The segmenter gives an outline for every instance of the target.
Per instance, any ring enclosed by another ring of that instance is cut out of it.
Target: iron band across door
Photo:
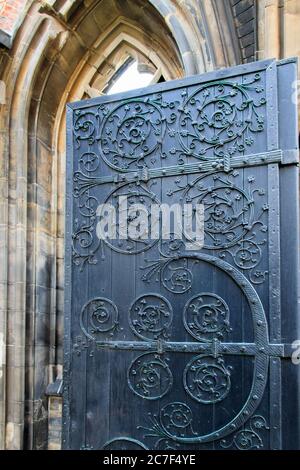
[[[228,159],[219,159],[215,161],[209,161],[198,163],[185,164],[153,169],[145,169],[138,172],[123,172],[116,175],[95,178],[87,176],[80,172],[74,173],[75,189],[77,195],[94,186],[113,183],[115,184],[142,181],[146,182],[151,179],[165,177],[169,176],[186,175],[197,173],[204,173],[214,171],[230,171],[230,169],[248,167],[273,163],[281,163],[283,153],[280,149],[263,153],[232,157]]]

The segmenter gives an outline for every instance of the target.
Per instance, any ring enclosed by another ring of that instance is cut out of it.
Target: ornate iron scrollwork
[[[100,240],[95,235],[95,225],[96,213],[98,205],[98,201],[95,197],[84,194],[80,197],[80,201],[78,206],[79,216],[74,219],[74,231],[72,236],[73,242],[73,261],[75,265],[80,266],[81,271],[86,263],[92,264],[96,264],[97,260],[95,256],[100,244]]]
[[[182,164],[192,159],[203,160],[215,160],[217,165],[226,156],[230,167],[230,158],[237,153],[241,153],[253,145],[255,134],[264,131],[264,108],[266,104],[264,88],[260,83],[262,76],[257,73],[246,82],[238,83],[237,81],[221,80],[199,86],[188,95],[187,89],[182,91],[180,101],[165,100],[160,93],[144,98],[129,99],[114,106],[103,104],[93,113],[82,113],[75,117],[74,128],[75,137],[79,146],[82,139],[92,143],[98,141],[102,159],[110,167],[118,171],[127,171],[155,165],[158,152],[161,158],[174,160],[177,155],[177,163]],[[164,141],[166,134],[170,140],[168,150],[164,149]]]
[[[246,146],[251,146],[254,142],[253,133],[264,131],[264,115],[258,110],[266,104],[266,100],[263,95],[264,89],[259,83],[261,79],[260,73],[256,75],[246,83],[241,83],[224,80],[206,84],[200,87],[187,97],[179,110],[180,114],[179,127],[179,139],[185,155],[195,157],[199,159],[218,158],[223,158],[226,153],[230,155],[244,152]],[[254,92],[259,97],[255,100],[249,92]]]
[[[86,303],[82,309],[80,319],[80,325],[83,332],[88,338],[94,341],[96,338],[102,335],[106,335],[113,336],[114,333],[119,327],[118,310],[116,305],[111,300],[101,297],[93,299]]]
[[[151,261],[145,258],[146,266],[139,267],[146,272],[142,276],[142,280],[145,282],[149,282],[153,277],[163,285],[169,292],[177,294],[182,294],[189,291],[191,289],[193,280],[193,274],[188,263],[188,258],[180,255],[180,248],[184,242],[176,240],[169,241],[163,241],[162,246],[172,247],[163,252],[160,247],[159,251],[162,255],[161,259]]]
[[[94,144],[99,123],[99,115],[97,111],[85,110],[77,110],[74,114],[74,136],[78,149],[81,145],[81,141],[85,141],[90,144]]]
[[[134,333],[143,339],[150,340],[156,340],[160,338],[164,338],[167,339],[170,335],[170,329],[172,322],[172,308],[167,299],[157,294],[145,294],[136,299],[131,306],[130,310],[129,319],[130,326]]]
[[[191,397],[197,401],[204,404],[213,404],[222,401],[228,394],[230,390],[230,367],[226,368],[224,365],[224,359],[220,356],[216,358],[209,356],[201,356],[194,357],[187,365],[184,372],[184,388]]]
[[[186,435],[196,434],[192,428],[193,416],[191,409],[187,404],[180,402],[172,402],[164,406],[161,410],[159,415],[149,415],[150,427],[139,426],[138,429],[143,429],[149,433],[147,435],[163,439],[174,444],[178,440],[184,439]]]
[[[229,308],[223,299],[216,294],[208,293],[200,293],[188,300],[184,308],[184,313],[183,317],[185,326],[188,332],[195,338],[200,341],[212,340],[215,338],[221,339],[223,337],[224,333],[229,331]]]
[[[259,347],[256,354],[253,383],[247,399],[240,411],[226,425],[207,434],[200,435],[191,430],[179,433],[172,428],[168,428],[165,424],[162,415],[156,416],[151,416],[151,435],[156,436],[160,439],[166,439],[175,443],[187,445],[192,444],[199,444],[224,438],[239,428],[246,422],[257,407],[264,392],[267,376],[268,364],[269,360],[266,354],[266,348],[268,344],[268,337],[267,324],[263,308],[255,290],[240,271],[221,259],[201,253],[190,255],[190,260],[206,261],[226,273],[237,283],[247,299],[252,314],[255,342]],[[187,392],[193,399],[204,405],[214,404],[225,399],[229,392],[231,383],[230,376],[230,367],[225,367],[223,357],[218,351],[218,345],[219,341],[216,334],[219,326],[218,322],[213,321],[211,324],[214,331],[207,339],[201,338],[202,344],[208,343],[212,345],[212,350],[216,352],[209,355],[203,354],[192,358],[185,368],[184,375],[184,385]],[[221,308],[221,319],[225,320],[226,328],[228,325],[228,312],[223,302],[219,303],[219,298],[213,298]],[[241,354],[246,353],[247,347],[242,345]],[[181,412],[186,404],[182,403],[180,408]],[[208,297],[204,301],[203,306],[207,303]],[[223,343],[224,349],[226,351],[226,343]],[[203,298],[199,305],[202,306]],[[190,418],[186,422],[191,423]],[[192,302],[196,299],[192,298]]]
[[[261,74],[257,73],[240,82],[221,80],[205,84],[192,90],[190,95],[183,89],[180,101],[168,101],[158,94],[130,100],[113,105],[108,103],[94,109],[76,111],[74,116],[74,137],[77,147],[81,146],[83,141],[86,145],[78,161],[78,167],[74,174],[74,197],[78,199],[78,216],[75,220],[73,239],[73,260],[82,270],[86,263],[92,264],[97,262],[96,254],[102,244],[95,233],[96,208],[100,204],[92,190],[98,186],[101,179],[98,175],[100,160],[117,172],[116,187],[105,202],[116,202],[116,195],[127,191],[132,202],[144,198],[144,204],[160,202],[146,185],[140,185],[142,176],[137,173],[137,183],[125,182],[126,175],[155,167],[157,159],[165,159],[167,163],[177,163],[183,167],[193,159],[216,163],[213,172],[223,169],[228,173],[230,169],[230,159],[239,154],[247,162],[246,150],[253,145],[255,133],[263,132],[266,99]],[[209,180],[213,173],[205,174],[187,185],[178,178],[175,188],[167,193],[171,196],[181,190],[181,201],[205,203],[205,250],[219,250],[221,256],[232,258],[232,262],[246,271],[252,283],[259,284],[265,280],[267,270],[258,268],[262,255],[262,247],[265,243],[263,236],[266,226],[263,220],[263,213],[268,210],[268,204],[262,204],[262,213],[255,213],[255,197],[264,196],[264,189],[245,189],[238,186],[223,173],[214,173],[212,186]],[[167,274],[165,283],[177,293],[188,291],[192,272],[178,267],[170,272],[174,264],[166,265]],[[155,244],[141,238],[140,240],[119,240],[115,243],[105,240],[107,247],[124,254],[137,254],[150,248]],[[172,280],[168,281],[168,276],[177,278],[184,287],[171,286]],[[160,168],[162,178],[171,166],[167,164],[164,170]],[[250,176],[247,181],[253,186],[254,178]],[[168,149],[163,149],[167,135]],[[231,177],[237,176],[238,172],[233,170]]]
[[[254,415],[249,421],[248,426],[234,434],[233,438],[229,439],[223,439],[220,443],[221,447],[226,448],[231,448],[235,447],[239,450],[243,450],[260,449],[264,447],[262,438],[259,431],[271,429],[267,425],[266,419],[263,417],[258,415]]]
[[[113,109],[109,111],[105,106],[100,109],[105,116],[100,129],[99,146],[103,160],[111,167],[118,170],[127,170],[131,168],[139,168],[147,166],[146,159],[160,149],[166,128],[166,119],[163,113],[163,109],[159,101],[149,98],[144,100],[140,99],[129,100],[118,105]]]
[[[122,217],[122,212],[126,213],[126,223],[132,223],[138,216],[137,210],[130,211],[130,206],[135,205],[141,205],[147,212],[148,227],[143,227],[148,235],[144,237],[142,232],[140,238],[131,238],[129,233],[125,236],[121,236],[121,229],[119,220],[116,220],[116,235],[115,239],[108,239],[104,238],[103,242],[113,250],[123,254],[137,254],[146,251],[159,241],[150,238],[151,216],[151,204],[159,204],[159,201],[155,194],[146,187],[146,185],[138,183],[132,183],[128,184],[123,184],[111,191],[111,192],[103,204],[108,204],[116,209],[120,218]],[[126,209],[120,206],[119,201],[120,197],[127,197]],[[100,219],[103,215],[104,208],[99,214]]]
[[[147,432],[146,436],[158,437],[159,439],[156,445],[163,440],[168,446],[169,448],[175,445],[177,448],[176,438],[184,439],[187,434],[195,434],[192,427],[193,416],[190,407],[184,403],[180,402],[172,402],[164,406],[161,410],[159,415],[149,415],[150,427],[138,426],[138,429],[142,429]]]
[[[131,364],[128,370],[128,385],[133,392],[144,399],[154,400],[164,397],[172,386],[173,382],[172,374],[165,360],[158,354],[151,353],[142,355],[135,359]]]
[[[164,406],[159,415],[149,415],[150,427],[138,426],[148,433],[144,436],[158,437],[155,448],[161,449],[161,442],[165,443],[167,449],[178,449],[183,444],[189,441],[185,436],[190,435],[197,435],[193,428],[193,414],[189,406],[181,402],[173,402]],[[256,415],[251,417],[244,429],[239,430],[230,438],[217,441],[221,448],[231,448],[235,447],[239,450],[243,450],[260,449],[264,447],[263,440],[260,434],[262,430],[269,431],[266,419],[262,416]],[[218,433],[216,433],[216,438],[218,437]],[[193,438],[190,438],[191,443]]]
[[[176,187],[168,192],[169,197],[176,193],[181,193],[180,201],[185,203],[204,204],[205,209],[204,230],[205,237],[203,250],[213,250],[218,252],[220,258],[230,259],[235,265],[246,273],[253,284],[260,284],[265,280],[268,273],[267,269],[258,269],[262,259],[262,250],[267,241],[266,235],[267,229],[266,215],[269,207],[264,198],[260,204],[260,199],[265,197],[265,190],[261,188],[252,188],[256,178],[248,176],[249,189],[241,189],[233,180],[240,175],[238,171],[234,171],[229,174],[219,173],[201,176],[188,184],[182,184],[180,179],[176,179]],[[188,266],[187,259],[189,255],[185,256],[184,240],[175,240],[162,241],[159,251],[162,257],[158,260],[151,260],[142,269],[146,271],[142,279],[147,282],[154,276],[159,274],[159,279],[167,290],[176,293],[183,293],[191,288],[193,277],[192,271]]]

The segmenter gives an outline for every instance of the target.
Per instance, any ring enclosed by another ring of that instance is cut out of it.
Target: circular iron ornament
[[[175,294],[181,294],[186,292],[191,289],[193,278],[192,271],[188,267],[187,259],[183,258],[184,259],[175,259],[168,261],[162,269],[162,282],[165,288],[169,291]]]
[[[141,253],[149,249],[159,241],[151,236],[151,205],[161,203],[154,193],[149,190],[145,185],[138,183],[123,183],[115,189],[111,191],[105,201],[99,214],[99,221],[106,216],[107,207],[113,207],[117,216],[115,222],[115,233],[113,237],[106,237],[104,236],[100,239],[112,250],[122,254],[133,255]],[[130,237],[130,226],[134,226],[137,225],[135,237]],[[143,223],[139,225],[137,222],[140,216]]]
[[[113,169],[125,171],[147,167],[146,160],[161,144],[166,128],[162,112],[158,106],[152,102],[140,99],[132,99],[120,104],[110,111],[104,108],[99,110],[105,114],[100,131],[99,146],[103,160]]]
[[[184,315],[183,317],[186,330],[196,339],[200,341],[205,340],[222,339],[224,332],[229,331],[229,309],[225,301],[217,295],[212,293],[200,293],[189,299],[184,308]]]
[[[139,450],[143,449],[144,450],[148,450],[148,448],[141,442],[135,439],[131,438],[124,437],[120,437],[120,438],[111,439],[110,441],[106,442],[102,448],[102,450]]]
[[[146,353],[135,359],[131,364],[128,370],[128,384],[130,388],[135,394],[144,399],[155,400],[163,397],[171,389],[173,382],[172,374],[166,362],[161,358],[159,354],[151,353]]]
[[[165,405],[162,409],[160,415],[160,420],[164,428],[168,430],[173,436],[177,435],[181,436],[183,431],[191,425],[193,417],[191,409],[186,404],[179,402],[175,402]]]
[[[96,171],[99,165],[99,156],[95,153],[90,151],[84,153],[80,156],[79,163],[82,170],[89,173]]]
[[[129,323],[132,330],[136,335],[143,339],[150,340],[156,340],[160,338],[165,338],[166,340],[169,336],[169,330],[172,324],[173,314],[171,305],[167,299],[160,295],[156,294],[145,294],[135,299],[130,308],[129,317]]]
[[[182,147],[185,153],[201,160],[215,159],[216,157],[223,158],[225,154],[232,155],[243,152],[254,144],[256,134],[264,131],[264,114],[258,110],[266,104],[266,100],[263,87],[258,83],[261,79],[261,74],[256,74],[246,83],[240,83],[223,80],[218,82],[205,84],[197,89],[187,98],[182,107],[179,122],[180,127],[179,138]],[[255,88],[257,98],[253,100],[253,95],[249,92]]]
[[[211,356],[201,356],[201,355],[192,359],[187,365],[184,371],[184,388],[193,399],[203,404],[213,404],[222,401],[229,393],[231,385],[229,367],[227,370],[224,365],[224,361],[221,357],[215,358]]]
[[[170,418],[160,415],[159,421],[156,421],[151,430],[157,432],[166,439],[172,440],[172,442],[185,445],[205,443],[223,439],[227,436],[240,429],[253,415],[262,401],[265,391],[268,378],[268,369],[270,358],[266,351],[269,344],[268,327],[267,321],[264,309],[260,299],[255,289],[247,278],[236,268],[225,261],[216,257],[202,253],[186,255],[183,257],[197,262],[202,261],[219,269],[226,274],[238,285],[245,297],[249,305],[252,318],[254,335],[254,342],[257,347],[253,367],[253,380],[250,392],[240,410],[224,425],[206,434],[199,435],[191,430],[191,426],[183,432],[178,432],[176,426],[170,426]]]
[[[261,250],[259,246],[255,243],[249,240],[244,240],[240,245],[234,255],[234,261],[236,265],[242,269],[251,269],[257,265],[261,257]]]
[[[110,300],[102,297],[98,297],[93,299],[86,303],[82,309],[81,314],[80,321],[80,325],[83,332],[88,338],[95,340],[98,334],[108,334],[113,335],[119,324],[118,317],[118,310],[116,305]]]
[[[87,110],[88,111],[82,110],[76,110],[74,117],[74,133],[75,139],[77,143],[77,148],[79,148],[81,144],[81,141],[85,141],[89,143],[89,144],[93,144],[95,140],[95,134],[98,122],[97,116],[94,112]]]

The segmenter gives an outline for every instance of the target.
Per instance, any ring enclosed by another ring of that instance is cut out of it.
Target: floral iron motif
[[[170,335],[170,329],[172,322],[172,308],[167,299],[157,294],[148,294],[138,297],[131,306],[129,316],[129,323],[131,328],[136,335],[143,339],[150,340],[156,340],[160,338],[167,339]]]
[[[207,83],[195,89],[183,89],[180,101],[168,101],[160,93],[115,104],[103,104],[93,109],[76,111],[74,115],[74,138],[77,146],[85,145],[74,174],[74,197],[78,199],[78,215],[74,222],[73,247],[73,260],[82,270],[86,264],[97,264],[97,251],[105,244],[114,250],[124,254],[136,254],[151,248],[156,240],[124,240],[100,242],[95,232],[96,213],[99,202],[93,191],[100,183],[100,161],[121,174],[114,177],[116,186],[105,202],[116,203],[116,195],[127,192],[132,203],[143,199],[145,205],[159,202],[148,186],[154,181],[146,184],[122,182],[118,177],[139,170],[145,170],[156,165],[157,159],[164,160],[164,174],[170,165],[165,163],[184,165],[192,159],[216,162],[214,172],[225,166],[220,161],[227,160],[226,173],[230,171],[230,158],[247,152],[254,142],[254,134],[264,131],[264,117],[266,101],[261,73],[244,78],[241,82],[224,80]],[[210,171],[187,185],[178,178],[176,188],[168,191],[169,196],[182,191],[181,202],[201,202],[206,206],[205,235],[205,249],[220,250],[220,256],[231,257],[235,264],[248,272],[249,277],[255,285],[265,281],[267,270],[258,268],[265,239],[261,236],[266,229],[262,214],[254,214],[255,197],[264,196],[264,189],[245,190],[234,184],[225,174],[215,173],[213,187],[207,179],[213,177]],[[173,277],[179,277],[187,285],[191,279],[186,269],[181,276],[176,267],[176,273],[168,273]],[[262,212],[268,211],[268,204],[262,204]],[[254,177],[248,177],[249,185],[254,184]],[[187,286],[177,290],[185,293]],[[232,171],[232,177],[238,175],[238,171]],[[245,154],[245,164],[248,158]]]
[[[83,141],[91,145],[98,143],[101,157],[108,166],[118,171],[128,171],[150,166],[155,164],[160,153],[160,159],[177,159],[177,163],[182,164],[193,158],[197,160],[215,160],[216,164],[226,156],[230,159],[233,155],[244,152],[253,145],[255,134],[264,131],[265,110],[266,100],[261,74],[257,73],[240,82],[225,80],[214,81],[191,89],[183,89],[180,100],[167,100],[159,93],[141,98],[130,99],[119,103],[117,105],[103,104],[92,110],[76,110],[74,121],[74,138],[78,149]],[[164,141],[168,141],[169,151],[164,148]]]
[[[271,429],[267,425],[266,419],[263,416],[255,415],[250,419],[248,427],[238,431],[233,437],[232,439],[223,439],[220,443],[221,447],[226,448],[230,448],[235,447],[239,450],[243,450],[260,449],[264,447],[262,438],[259,431]]]
[[[99,107],[104,117],[100,127],[99,145],[102,157],[106,164],[115,170],[127,170],[133,168],[141,168],[147,166],[146,162],[147,158],[152,156],[161,150],[164,136],[169,125],[173,124],[177,118],[176,114],[172,111],[175,107],[175,103],[171,102],[167,103],[162,101],[160,93],[152,98],[128,100],[119,104],[110,111],[107,106]],[[164,111],[167,109],[171,111],[168,117]]]
[[[149,283],[154,276],[157,281],[161,282],[164,287],[170,292],[177,294],[181,294],[187,292],[191,289],[193,280],[193,275],[188,263],[188,258],[179,255],[180,251],[174,250],[172,248],[172,256],[166,255],[159,248],[159,251],[162,255],[162,257],[156,260],[149,260],[145,258],[146,265],[139,268],[145,272],[142,276],[142,280]],[[180,247],[181,243],[176,241],[176,247]],[[163,246],[169,244],[168,242],[163,242]],[[172,239],[169,243],[173,245]]]
[[[111,300],[101,297],[97,297],[86,303],[82,309],[80,319],[80,323],[81,329],[87,338],[93,341],[98,337],[104,335],[114,336],[114,334],[119,328],[118,310],[116,305]]]
[[[114,251],[123,254],[137,254],[149,249],[159,241],[143,237],[132,239],[129,237],[120,237],[120,230],[119,221],[116,221],[116,238],[100,240],[96,232],[96,215],[99,220],[103,217],[105,210],[105,205],[102,206],[102,211],[99,212],[98,208],[99,204],[96,197],[89,195],[89,191],[98,183],[94,179],[76,172],[74,176],[74,194],[78,201],[78,208],[81,218],[75,218],[75,230],[73,234],[73,260],[82,270],[85,264],[97,264],[96,252],[102,247],[102,258],[104,258],[103,249],[104,244]],[[133,222],[137,215],[134,211],[130,214],[130,206],[133,204],[142,204],[145,208],[149,210],[148,225],[150,234],[151,218],[151,213],[150,208],[151,204],[159,204],[159,200],[155,195],[145,184],[135,183],[124,183],[119,185],[110,192],[103,204],[109,204],[121,213],[123,208],[119,208],[119,197],[127,197],[127,222]]]
[[[179,109],[180,115],[179,124],[180,128],[179,135],[179,140],[185,156],[192,156],[199,159],[218,158],[223,158],[225,154],[232,155],[244,152],[247,146],[251,146],[254,142],[253,134],[264,130],[264,114],[259,112],[259,108],[263,108],[266,103],[266,99],[263,95],[264,89],[259,83],[261,79],[260,73],[246,82],[241,83],[229,81],[220,81],[203,85],[193,92],[185,101]],[[258,98],[253,97],[249,92],[254,92]]]
[[[170,442],[176,442],[176,438],[183,438],[187,435],[191,434],[196,435],[192,427],[193,416],[191,409],[187,404],[180,402],[172,402],[164,406],[158,415],[149,413],[148,416],[150,423],[150,427],[138,426],[138,429],[142,429],[147,432],[144,437],[157,437],[160,439],[164,439]]]
[[[159,415],[148,413],[148,418],[150,423],[150,427],[138,426],[138,429],[143,429],[145,432],[145,438],[157,438],[155,448],[177,449],[189,441],[184,436],[197,436],[197,432],[193,429],[193,414],[190,407],[181,402],[173,402],[164,406]],[[271,430],[268,426],[265,418],[259,415],[256,415],[251,417],[244,429],[239,430],[231,438],[223,439],[218,442],[221,448],[226,449],[234,447],[239,450],[245,450],[262,449],[264,446],[263,440],[260,434],[263,430],[267,431]]]
[[[171,196],[176,193],[181,193],[180,201],[185,203],[204,204],[205,209],[204,230],[205,238],[203,250],[213,250],[218,252],[220,258],[229,258],[235,265],[246,273],[253,284],[260,284],[265,281],[268,271],[264,269],[258,269],[262,259],[262,250],[267,241],[266,234],[268,229],[266,224],[265,217],[269,210],[268,204],[264,201],[259,206],[259,199],[265,196],[265,190],[261,188],[251,188],[255,181],[255,177],[248,177],[249,190],[242,189],[232,180],[240,174],[235,171],[229,174],[219,173],[201,176],[188,184],[182,184],[180,179],[175,180],[176,188],[169,190],[168,195]],[[161,259],[148,261],[146,266],[140,268],[146,271],[142,279],[147,282],[154,276],[159,279],[167,290],[176,293],[183,293],[191,288],[193,277],[192,271],[189,267],[183,241],[174,238],[169,241],[162,241],[159,250]],[[213,181],[211,185],[211,177]]]
[[[231,384],[230,381],[230,367],[224,367],[224,358],[220,356],[216,358],[209,356],[201,356],[193,357],[192,359],[187,365],[184,372],[184,387],[188,394],[195,400],[203,404],[213,404],[222,401],[229,393]]]
[[[79,196],[75,191],[75,197],[78,197],[78,215],[74,220],[74,231],[72,237],[73,257],[73,261],[80,269],[82,271],[86,263],[91,264],[97,264],[96,252],[98,251],[100,245],[100,241],[95,232],[96,228],[96,215],[98,204],[96,197],[90,196],[85,192]],[[78,176],[74,175],[74,181],[76,182]]]
[[[122,213],[126,210],[119,206],[119,197],[126,197],[127,201],[126,208],[127,214],[126,222],[131,223],[138,217],[137,211],[130,212],[130,206],[135,205],[142,205],[143,208],[148,211],[148,233],[150,233],[151,221],[151,204],[159,204],[159,200],[152,191],[149,190],[145,184],[129,183],[131,184],[123,184],[112,190],[104,203],[110,205],[118,210],[119,217],[122,217]],[[147,238],[143,237],[132,239],[129,233],[126,238],[120,237],[120,228],[119,221],[116,221],[116,240],[104,239],[103,242],[110,248],[115,251],[122,254],[137,254],[147,250],[157,243],[157,239],[151,239],[149,235]],[[98,214],[101,219],[103,215],[104,210]]]
[[[172,386],[173,382],[172,374],[165,359],[162,358],[161,355],[151,353],[142,355],[135,359],[131,364],[128,370],[128,385],[133,392],[144,399],[152,400],[156,400],[166,395]]]

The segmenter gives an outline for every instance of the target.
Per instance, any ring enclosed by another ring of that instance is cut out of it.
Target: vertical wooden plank
[[[297,103],[297,59],[288,59],[278,62],[277,66],[278,76],[279,127],[279,135],[280,147],[283,151],[283,163],[288,165],[280,168],[280,179],[279,183],[280,199],[280,249],[281,289],[280,293],[281,301],[280,307],[281,315],[281,342],[289,344],[300,337],[299,310],[299,211],[299,171],[296,165],[299,161]],[[299,382],[300,378],[299,367],[291,363],[290,359],[282,359],[281,364],[281,374],[282,386],[280,399],[282,408],[281,422],[282,428],[282,445],[283,449],[299,448],[300,431],[299,419],[294,418],[299,415],[300,404],[299,399]]]
[[[140,413],[133,413],[134,408],[141,410],[135,397],[128,385],[127,376],[131,361],[140,354],[138,352],[132,353],[130,348],[126,351],[115,350],[110,352],[111,358],[111,378],[109,383],[110,393],[110,440],[119,437],[125,437],[136,438],[136,423],[139,419]],[[135,296],[135,269],[136,255],[123,253],[119,254],[115,252],[110,254],[112,260],[111,271],[111,297],[119,309],[120,321],[120,327],[123,329],[118,332],[117,338],[112,338],[115,342],[116,339],[123,340],[130,342],[135,340],[129,326],[129,312],[130,306]],[[122,449],[127,449],[123,445]]]
[[[277,84],[277,68],[275,60],[267,67],[266,72],[266,89],[267,111],[267,149],[271,151],[272,150],[278,149],[279,142],[278,125],[278,119]]]
[[[111,339],[111,329],[106,333],[94,333],[95,341],[91,341],[87,356],[87,408],[86,417],[87,437],[86,444],[87,448],[99,449],[109,440],[110,424],[110,414],[106,411],[110,409],[110,387],[109,387],[111,372],[111,352],[97,347],[96,341],[103,341]],[[109,324],[109,316],[112,315],[112,310],[108,310],[109,306],[106,302],[112,300],[111,277],[111,270],[112,258],[108,249],[102,241],[102,245],[97,254],[97,263],[88,266],[89,279],[88,286],[88,300],[103,298],[104,306],[103,312],[107,312]],[[92,195],[97,197],[99,204],[104,203],[107,196],[108,191],[107,187],[100,186],[93,190]],[[103,324],[100,319],[99,324],[94,317],[94,323],[105,330],[107,326],[103,316]],[[97,426],[98,432],[94,432]]]
[[[180,316],[182,323],[185,323],[185,329],[181,335],[179,324],[177,336],[179,341],[191,342],[200,344],[205,342],[204,335],[200,339],[192,335],[191,321],[194,318],[195,323],[201,324],[201,316],[203,309],[193,317],[191,317],[192,305],[194,305],[197,310],[201,304],[201,294],[215,294],[215,289],[214,282],[215,278],[214,267],[202,262],[195,263],[195,260],[191,259],[188,266],[193,276],[191,288],[184,294],[180,294],[178,301],[174,299],[179,308],[176,314]],[[195,383],[194,387],[192,381],[188,378],[192,369],[198,357],[204,365],[207,357],[204,353],[196,354],[189,352],[182,354],[182,366],[181,379],[182,387],[184,373],[186,378],[186,387],[191,387],[191,394],[189,394],[183,389],[181,397],[181,401],[190,407],[193,417],[193,427],[195,434],[201,435],[211,433],[215,427],[215,414],[214,405],[210,405],[196,401],[197,392],[201,390],[201,386]],[[182,182],[190,186],[190,190],[187,194],[187,198],[177,202],[183,204],[202,203],[207,204],[206,198],[203,195],[209,186],[214,187],[214,182],[212,176],[200,174],[187,175],[185,179],[181,177]],[[189,97],[198,90],[198,99],[203,101],[203,94],[201,92],[201,84],[186,89]],[[214,441],[199,445],[189,446],[193,449],[200,450],[212,450],[214,447]],[[211,86],[211,98],[214,99],[216,87],[212,81]],[[214,244],[209,234],[207,234],[204,243]],[[187,141],[190,148],[192,149],[193,143],[192,135]],[[207,151],[213,161],[215,157],[212,149]],[[194,130],[189,121],[188,131],[192,134]],[[202,191],[192,189],[198,185],[203,188]],[[214,112],[216,111],[216,106],[214,102],[211,106]],[[190,250],[189,255],[197,254],[197,249],[195,252]],[[207,215],[210,209],[206,206],[204,209]],[[207,295],[204,299],[209,302],[210,297]],[[214,224],[213,217],[209,221]],[[209,198],[209,191],[206,196]],[[203,163],[200,159],[198,163]],[[198,193],[197,199],[194,199]]]
[[[268,188],[269,210],[269,226],[268,230],[269,236],[269,318],[270,342],[280,342],[281,338],[280,297],[280,247],[279,238],[280,234],[279,229],[279,177],[277,165],[269,165],[268,170]],[[279,358],[271,358],[270,364],[270,449],[281,449],[281,362]],[[277,149],[279,145],[278,101],[277,64],[274,62],[266,69],[267,107],[267,149],[272,150]]]
[[[281,168],[280,173],[280,183],[281,199],[280,203],[281,219],[281,231],[282,235],[280,240],[281,250],[281,277],[282,281],[281,290],[282,339],[282,342],[289,345],[300,338],[299,303],[299,169],[294,165]],[[300,375],[299,364],[293,364],[290,357],[282,360],[282,393],[281,397],[282,409],[282,437],[283,449],[298,449],[300,440],[300,423],[298,418],[300,411],[300,401],[299,397]]]

